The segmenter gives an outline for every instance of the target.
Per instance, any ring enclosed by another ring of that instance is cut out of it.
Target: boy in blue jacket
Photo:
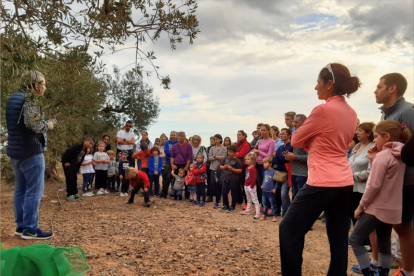
[[[150,184],[150,188],[149,195],[151,196],[153,195],[158,196],[160,188],[159,182],[159,178],[163,167],[163,161],[161,157],[159,156],[160,152],[159,148],[154,146],[151,150],[151,152],[152,156],[149,158],[148,163],[149,176]],[[155,192],[153,194],[153,187],[155,188]]]

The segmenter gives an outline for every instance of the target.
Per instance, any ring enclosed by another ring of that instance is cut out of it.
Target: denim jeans
[[[268,209],[271,208],[272,210],[272,216],[277,216],[276,196],[274,193],[266,191],[262,191],[262,202],[264,207],[263,210],[263,215],[267,216],[268,212]]]
[[[292,201],[293,201],[296,195],[302,187],[306,184],[307,180],[307,177],[301,176],[297,176],[293,175],[291,176],[292,186]]]
[[[14,205],[15,219],[17,226],[23,229],[38,229],[39,207],[41,199],[44,192],[44,179],[45,163],[43,154],[39,154],[28,158],[22,159],[10,159],[14,167],[16,180],[14,198]]]
[[[137,161],[138,170],[141,170],[142,168],[142,162],[139,158]]]
[[[92,183],[94,175],[94,173],[86,173],[82,175],[83,177],[83,193],[90,192],[91,192],[92,188]]]
[[[290,202],[289,191],[290,189],[288,180],[286,180],[283,184],[279,184],[281,187],[282,208],[282,216],[284,216],[287,212],[290,206]]]

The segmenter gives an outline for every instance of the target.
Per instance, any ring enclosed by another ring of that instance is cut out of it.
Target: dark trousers
[[[149,169],[147,168],[141,168],[141,171],[147,174],[148,178],[149,176]]]
[[[95,185],[96,189],[107,189],[107,170],[96,170],[95,173],[96,174],[95,179]]]
[[[116,175],[116,177],[117,189],[115,190],[119,191],[121,187],[120,185],[121,181],[119,175]]]
[[[162,186],[162,190],[161,195],[162,197],[166,197],[168,194],[168,190],[172,179],[171,170],[171,165],[169,164],[165,164],[164,166],[163,173],[162,178],[163,176]]]
[[[354,214],[356,209],[357,209],[362,198],[363,194],[358,192],[353,192],[352,199],[352,207],[349,214],[350,217],[354,226],[355,226],[358,220],[356,219],[355,218]]]
[[[115,175],[113,176],[108,176],[107,179],[107,189],[111,191],[115,191]]]
[[[129,201],[130,202],[134,202],[135,193],[136,194],[138,193],[140,189],[143,189],[144,195],[144,203],[148,203],[150,202],[149,197],[149,192],[145,192],[144,188],[144,184],[142,183],[138,183],[138,185],[132,189],[131,194]]]
[[[207,162],[206,167],[207,183],[207,196],[212,198],[214,195],[214,193],[211,193],[210,188],[211,175],[210,164],[211,163]]]
[[[282,276],[298,276],[302,275],[302,257],[305,236],[321,213],[325,210],[326,218],[326,225],[327,233],[330,244],[331,260],[327,275],[330,276],[347,276],[348,252],[348,242],[349,214],[352,204],[352,198],[353,186],[339,187],[315,187],[305,184],[296,196],[279,227],[279,236]]]
[[[150,187],[149,194],[152,195],[158,195],[160,188],[159,179],[159,175],[150,175],[149,177],[150,183]],[[154,192],[153,190],[154,188]]]
[[[74,165],[71,165],[67,167],[63,165],[64,173],[66,179],[66,183],[67,197],[78,194],[77,183],[77,172],[73,166]]]
[[[301,188],[305,185],[307,181],[307,177],[301,176],[297,176],[293,175],[291,176],[292,186],[292,200],[293,202],[294,198]]]
[[[176,190],[172,189],[169,194],[172,197],[174,197],[174,200],[177,200],[177,198],[180,200],[182,200],[182,196],[183,192],[182,190]]]
[[[264,169],[263,164],[256,164],[257,176],[257,184],[256,186],[259,203],[262,203],[262,191],[261,187],[263,184],[264,173]]]
[[[122,185],[121,183],[121,192],[123,193],[127,193],[129,188],[129,180],[124,177],[121,181]]]
[[[215,183],[215,190],[216,202],[217,204],[220,203],[221,196],[222,192],[222,181],[221,183],[220,181]]]
[[[208,193],[207,195],[212,198],[215,196],[217,196],[216,189],[216,176],[215,178],[216,171],[212,170],[210,170],[210,175],[208,185]],[[221,191],[220,189],[220,193],[221,195]]]
[[[276,199],[277,215],[279,216],[281,215],[282,207],[282,203],[281,190],[281,186],[278,186],[277,190],[276,188]]]
[[[197,201],[201,202],[205,202],[206,200],[205,186],[205,182],[199,182],[201,183],[196,183],[197,195]]]
[[[239,186],[237,192],[237,203],[242,204],[244,198],[244,200],[247,205],[247,198],[245,192],[244,186],[246,173],[246,166],[243,166],[242,168],[242,172],[239,176],[239,183],[238,181]]]
[[[229,206],[228,194],[230,190],[231,191],[232,201],[231,207],[234,208],[236,207],[237,197],[237,191],[238,183],[238,179],[233,179],[231,180],[223,181],[222,193],[223,195],[223,203],[225,206]]]

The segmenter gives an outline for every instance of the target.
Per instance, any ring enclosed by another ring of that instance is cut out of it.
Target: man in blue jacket
[[[22,87],[8,99],[6,107],[6,120],[9,137],[8,138],[7,154],[11,159],[14,168],[16,181],[15,186],[14,201],[15,219],[17,226],[15,234],[20,236],[24,239],[48,239],[52,237],[53,233],[44,232],[38,228],[39,208],[41,198],[44,192],[44,179],[45,163],[43,154],[46,149],[46,132],[52,129],[56,123],[56,119],[48,120],[44,120],[41,110],[38,104],[38,98],[42,96],[46,90],[46,84],[45,79],[42,73],[35,71],[29,71],[24,74],[23,79]]]
[[[172,172],[170,157],[171,159],[171,150],[173,145],[179,143],[176,139],[176,133],[175,131],[171,131],[170,136],[170,140],[165,143],[164,148],[164,152],[166,156],[165,161],[166,159],[162,178],[163,176],[162,191],[161,195],[158,196],[161,198],[166,198],[166,197],[168,193],[168,189],[172,179],[171,170]]]

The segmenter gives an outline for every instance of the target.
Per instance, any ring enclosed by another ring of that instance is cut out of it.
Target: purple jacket
[[[193,154],[191,145],[187,143],[182,146],[178,145],[180,144],[178,143],[174,145],[173,146],[171,150],[171,158],[174,158],[174,165],[181,165],[185,164],[186,165],[188,160],[192,161],[193,157]],[[182,154],[182,155],[181,154],[178,148],[179,147],[180,147]],[[183,159],[183,155],[182,157],[183,154],[185,158],[186,159]]]

